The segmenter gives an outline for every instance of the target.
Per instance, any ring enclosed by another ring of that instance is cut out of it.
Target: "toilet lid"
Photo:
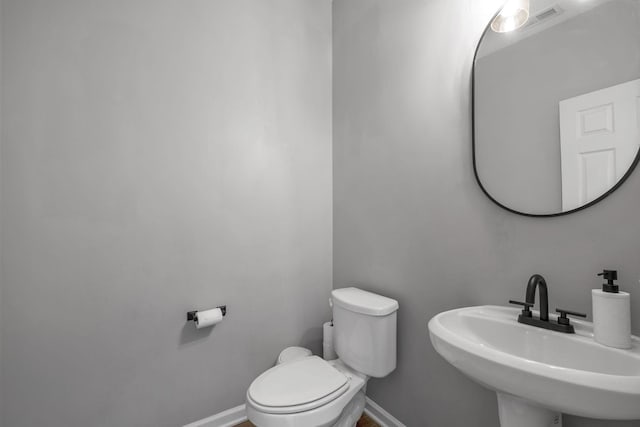
[[[339,390],[344,390],[349,378],[318,356],[312,356],[306,358],[275,366],[265,372],[253,381],[248,391],[250,398],[258,404],[267,407],[288,407],[307,404],[318,400],[322,404],[327,403],[325,398]],[[343,393],[336,393],[336,397]]]

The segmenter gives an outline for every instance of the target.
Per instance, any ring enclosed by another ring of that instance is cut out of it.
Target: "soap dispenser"
[[[631,348],[630,296],[628,292],[620,292],[618,285],[614,284],[617,279],[617,271],[613,270],[605,270],[597,276],[602,276],[607,283],[602,284],[602,289],[592,289],[593,321],[594,337],[596,341],[604,345],[617,348],[626,349]]]

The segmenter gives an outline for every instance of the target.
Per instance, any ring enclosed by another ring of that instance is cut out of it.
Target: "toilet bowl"
[[[396,321],[397,301],[355,288],[344,288],[332,291],[334,326],[334,340],[338,359],[330,361],[311,355],[309,350],[298,347],[292,347],[284,350],[278,359],[279,364],[263,373],[254,380],[246,394],[246,409],[249,420],[258,427],[353,427],[363,412],[365,399],[365,387],[369,377],[384,377],[394,370],[396,365]]]

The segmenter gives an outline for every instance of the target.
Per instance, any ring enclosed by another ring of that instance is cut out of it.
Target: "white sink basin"
[[[518,323],[519,309],[496,306],[480,306],[453,310],[437,314],[429,323],[430,338],[436,351],[459,370],[485,386],[498,392],[500,420],[503,426],[524,426],[561,425],[557,411],[592,418],[630,420],[640,419],[640,339],[633,337],[630,351],[604,347],[593,340],[592,323],[571,319],[576,334],[560,333]],[[530,423],[523,419],[523,413],[530,413]],[[555,315],[549,321],[556,321]]]

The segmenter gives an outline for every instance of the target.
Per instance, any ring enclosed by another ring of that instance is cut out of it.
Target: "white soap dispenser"
[[[617,278],[617,271],[613,270],[605,270],[597,276],[602,276],[608,283],[603,284],[602,289],[592,289],[593,323],[594,337],[596,341],[604,345],[617,348],[626,349],[631,348],[630,296],[628,292],[620,292],[618,287],[614,282]]]

